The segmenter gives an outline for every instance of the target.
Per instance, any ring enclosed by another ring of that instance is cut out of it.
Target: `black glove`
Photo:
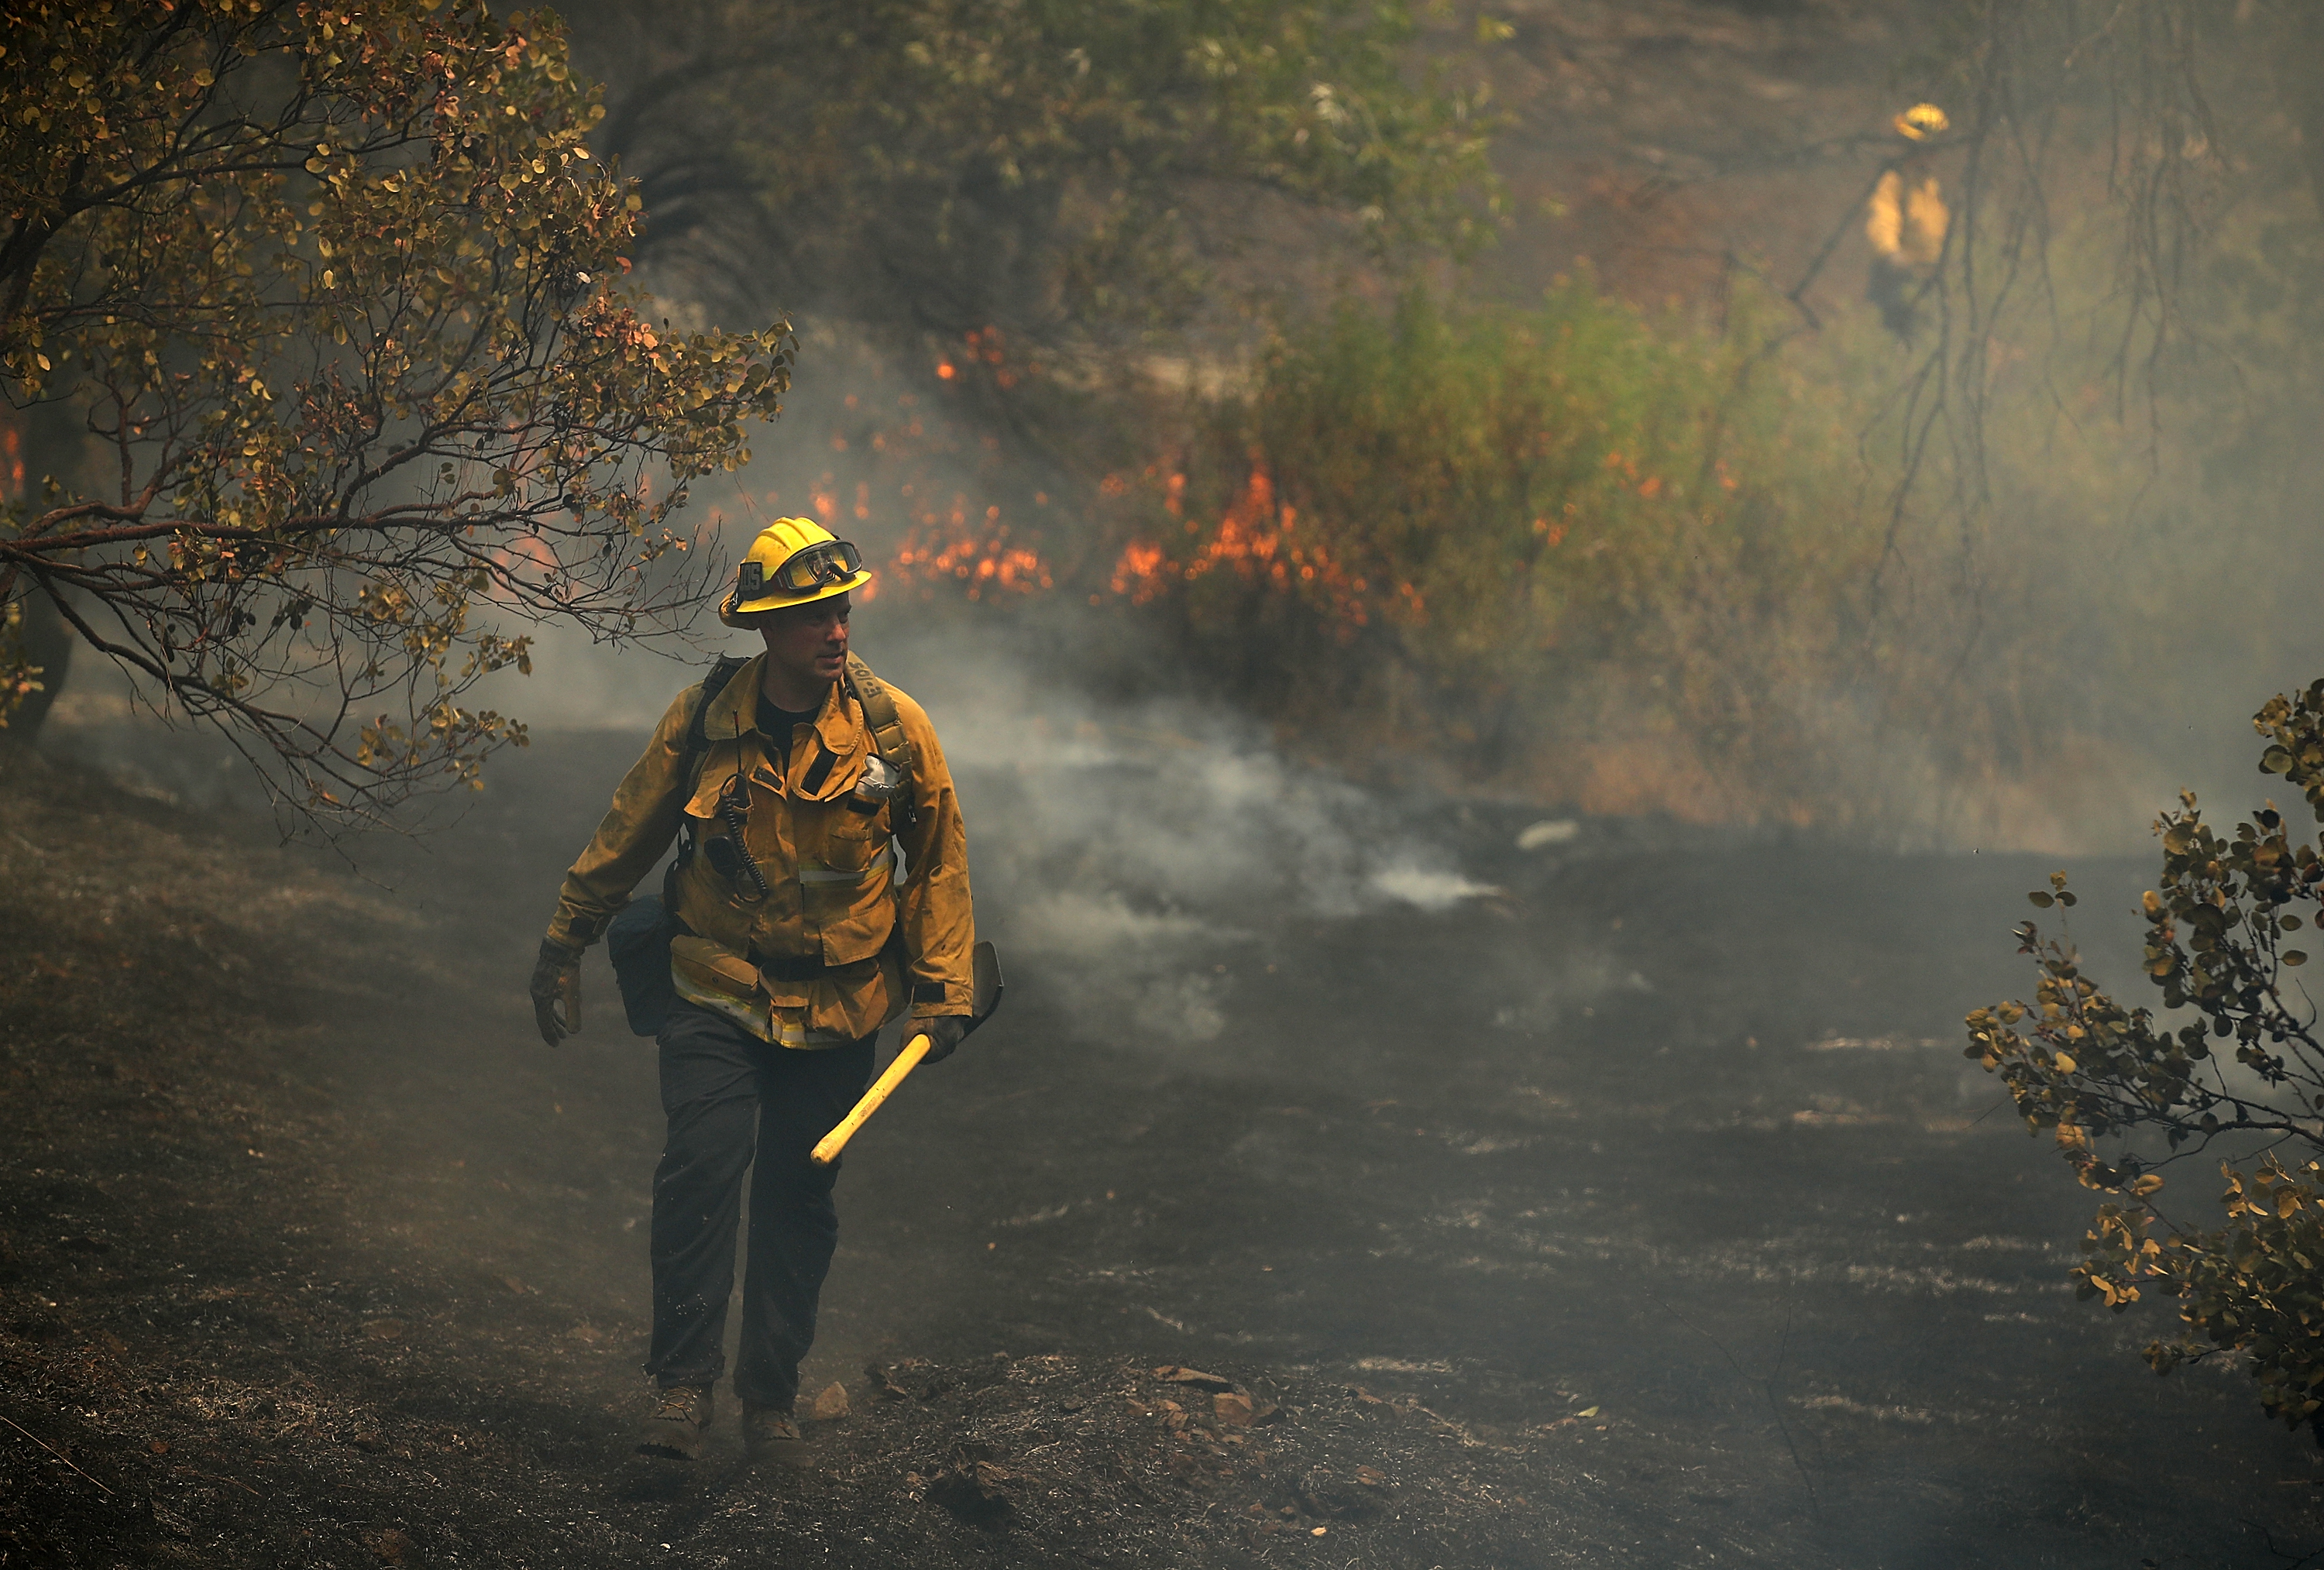
[[[925,1034],[930,1038],[930,1048],[922,1060],[926,1063],[937,1062],[951,1055],[965,1035],[968,1020],[965,1016],[936,1016],[913,1019],[908,1022],[904,1038],[907,1045],[917,1035]]]
[[[544,939],[529,987],[541,1038],[551,1047],[558,1046],[565,1037],[580,1033],[581,1018],[578,971],[580,950]]]

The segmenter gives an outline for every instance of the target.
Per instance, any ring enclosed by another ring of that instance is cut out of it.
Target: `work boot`
[[[656,1406],[642,1424],[636,1447],[638,1454],[689,1462],[699,1458],[704,1437],[715,1413],[714,1392],[710,1387],[672,1386],[660,1389]]]
[[[807,1466],[811,1461],[808,1447],[789,1409],[761,1406],[745,1401],[741,1425],[747,1460],[752,1465],[769,1465],[797,1469]]]

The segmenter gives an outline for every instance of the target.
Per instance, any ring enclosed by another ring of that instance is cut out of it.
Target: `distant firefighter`
[[[1885,325],[1902,340],[1911,339],[1916,324],[1915,300],[1942,253],[1950,218],[1936,176],[1928,170],[1928,141],[1950,128],[1946,115],[1934,105],[1920,104],[1896,116],[1892,125],[1905,145],[1877,180],[1867,207],[1866,234],[1873,252],[1867,298],[1880,309]]]

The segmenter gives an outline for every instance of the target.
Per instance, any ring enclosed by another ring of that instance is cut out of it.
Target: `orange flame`
[[[998,505],[990,505],[973,526],[965,496],[956,493],[946,514],[927,510],[894,556],[892,569],[899,581],[930,583],[947,578],[966,585],[967,598],[980,600],[988,592],[1029,593],[1055,587],[1054,571],[1034,548],[1012,542]]]
[[[1114,593],[1129,595],[1133,604],[1143,605],[1154,599],[1166,586],[1164,553],[1159,546],[1145,542],[1132,542],[1125,550],[1112,574],[1111,585]]]
[[[1194,583],[1219,569],[1230,570],[1249,583],[1321,600],[1337,622],[1343,640],[1369,624],[1375,609],[1368,579],[1348,571],[1321,542],[1294,541],[1299,514],[1295,507],[1278,502],[1271,477],[1263,466],[1255,463],[1241,491],[1227,508],[1209,538],[1182,566],[1170,562],[1159,543],[1134,539],[1118,559],[1111,582],[1114,592],[1142,606],[1177,583]],[[1411,583],[1397,583],[1386,611],[1397,619],[1416,625],[1425,620],[1425,596]],[[1165,510],[1174,516],[1182,516],[1185,476],[1175,473],[1164,483]],[[1200,524],[1189,520],[1188,531],[1200,533]]]

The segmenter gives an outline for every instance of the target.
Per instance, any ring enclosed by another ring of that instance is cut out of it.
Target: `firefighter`
[[[1917,298],[1942,256],[1950,218],[1939,179],[1931,169],[1932,142],[1950,129],[1948,118],[1940,107],[1923,102],[1895,116],[1891,126],[1899,140],[1898,148],[1877,180],[1866,208],[1866,235],[1872,252],[1866,298],[1879,308],[1885,326],[1902,341],[1910,342],[1917,325]]]
[[[739,1353],[733,1375],[745,1448],[754,1463],[806,1464],[793,1406],[837,1231],[831,1169],[809,1161],[814,1143],[844,1116],[872,1075],[875,1033],[901,1013],[932,1039],[928,1062],[950,1054],[971,1015],[973,921],[963,822],[940,746],[924,710],[849,655],[850,594],[871,579],[857,549],[807,519],[781,519],[760,533],[719,608],[723,622],[760,633],[765,650],[746,662],[728,661],[673,702],[564,884],[530,985],[541,1037],[553,1047],[579,1028],[577,963],[676,839],[681,849],[665,882],[650,981],[668,980],[657,1035],[667,1141],[654,1180],[650,1243],[653,1322],[648,1372],[659,1389],[637,1445],[648,1455],[694,1460],[712,1421],[746,1172],[751,1198]],[[614,945],[635,1029],[638,1010],[620,933]]]

